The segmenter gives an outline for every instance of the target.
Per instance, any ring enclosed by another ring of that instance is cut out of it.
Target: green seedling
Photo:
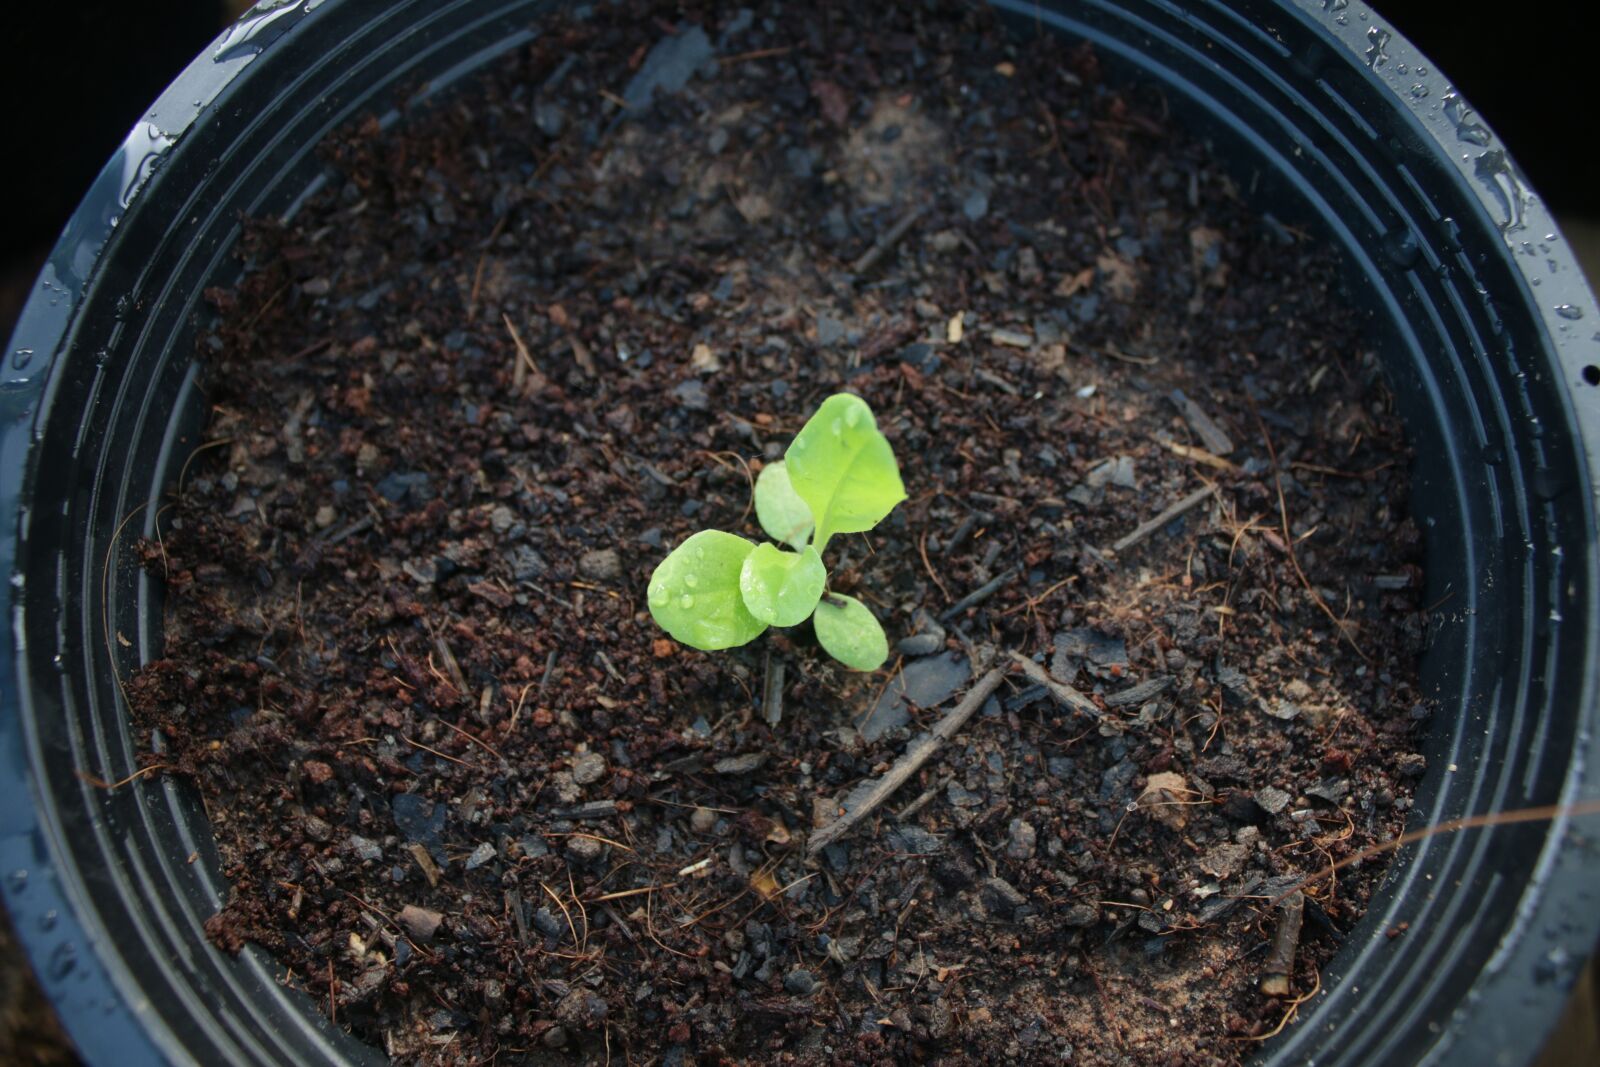
[[[818,641],[832,656],[851,669],[872,672],[887,660],[888,646],[884,631],[869,609],[857,599],[830,592],[822,555],[834,534],[869,531],[907,497],[893,452],[865,401],[849,393],[829,396],[790,444],[783,460],[764,467],[754,486],[754,507],[761,527],[777,544],[757,544],[733,534],[708,529],[688,537],[657,566],[648,585],[648,604],[657,623],[679,641],[709,652],[748,643],[770,626],[796,626],[811,618]]]

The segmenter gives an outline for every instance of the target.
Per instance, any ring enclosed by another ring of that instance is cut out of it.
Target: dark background
[[[8,8],[0,51],[0,97],[10,113],[9,207],[0,238],[0,337],[9,337],[13,321],[47,252],[95,174],[161,90],[246,4],[241,0],[173,0],[142,4],[34,0]],[[1583,148],[1597,96],[1592,36],[1579,30],[1566,4],[1532,5],[1521,15],[1502,12],[1492,21],[1461,0],[1396,0],[1378,5],[1384,17],[1427,54],[1498,133],[1556,215],[1594,280],[1600,252],[1600,153]],[[54,1033],[53,1020],[21,968],[0,915],[0,1064],[69,1064],[74,1059]],[[1592,966],[1543,1062],[1551,1065],[1596,1062],[1596,994]]]
[[[0,241],[0,336],[7,335],[22,296],[51,244],[97,171],[162,88],[245,4],[240,0],[176,0],[147,4],[47,0],[16,5],[6,12],[8,30],[0,47],[0,84],[11,114],[13,156],[8,167],[13,204]],[[1459,0],[1396,0],[1379,6],[1384,16],[1430,56],[1509,146],[1533,184],[1578,239],[1587,219],[1600,220],[1600,153],[1582,149],[1587,119],[1600,92],[1586,65],[1593,62],[1591,38],[1572,22],[1565,5],[1534,6],[1529,17],[1488,20]]]

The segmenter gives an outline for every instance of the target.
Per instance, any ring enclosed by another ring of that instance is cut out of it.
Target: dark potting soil
[[[612,11],[550,22],[538,40],[387,132],[370,119],[325,146],[334,179],[289,222],[247,225],[243,282],[210,295],[219,317],[203,342],[211,427],[143,560],[168,590],[167,648],[129,686],[150,760],[203,795],[234,894],[209,931],[221,949],[261,944],[319,1009],[404,1063],[1042,1061],[1090,1064],[1216,1064],[1248,1057],[1316,983],[1386,866],[1374,859],[1307,886],[1299,949],[1278,997],[1263,992],[1285,893],[1329,864],[1399,833],[1418,771],[1419,540],[1406,515],[1408,455],[1361,316],[1337,298],[1330,250],[1245,206],[1239,188],[1154,95],[1108,87],[1090,50],[1010,38],[983,13],[934,4],[907,10]],[[838,543],[833,581],[872,605],[899,649],[886,671],[852,675],[821,654],[806,626],[710,655],[671,642],[644,609],[649,572],[674,544],[701,527],[756,535],[749,485],[826,395],[844,388],[868,398],[899,455],[910,497],[879,530]],[[979,660],[1012,667],[1018,652],[1092,698],[1093,712],[1061,704],[1020,669],[887,803],[811,860],[806,840],[962,696]]]

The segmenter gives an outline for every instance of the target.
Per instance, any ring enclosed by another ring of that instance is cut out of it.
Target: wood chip
[[[1173,389],[1169,394],[1169,399],[1176,405],[1183,416],[1208,451],[1218,456],[1225,456],[1231,453],[1235,446],[1227,434],[1198,405],[1179,389]]]
[[[440,874],[439,869],[425,846],[419,843],[413,843],[407,846],[408,851],[429,882],[430,887],[437,887]]]
[[[1290,995],[1294,961],[1297,952],[1306,901],[1303,892],[1297,890],[1285,897],[1279,906],[1281,913],[1263,969],[1258,988],[1267,996],[1284,997]]]

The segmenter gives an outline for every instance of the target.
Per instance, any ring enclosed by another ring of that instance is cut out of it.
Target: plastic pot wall
[[[235,959],[210,948],[201,927],[226,895],[209,829],[193,794],[156,776],[108,793],[83,778],[118,779],[138,768],[117,685],[161,646],[160,592],[125,547],[151,532],[161,496],[195,446],[204,413],[192,357],[203,288],[235,279],[240,215],[287,214],[325,179],[313,146],[333,127],[369,111],[388,121],[537,33],[540,5],[492,0],[297,0],[245,18],[191,65],[152,108],[94,185],[52,254],[0,365],[0,571],[10,575],[0,668],[0,890],[48,995],[91,1064],[373,1064],[383,1057],[329,1025],[305,998],[278,985],[276,965],[251,948]],[[1600,617],[1594,479],[1600,436],[1600,311],[1547,213],[1496,139],[1435,68],[1375,14],[1347,0],[1083,0],[1055,3],[1002,0],[1020,31],[1091,40],[1114,72],[1159,84],[1190,127],[1212,140],[1265,210],[1314,229],[1344,251],[1351,297],[1369,316],[1417,452],[1413,506],[1427,537],[1428,603],[1438,605],[1423,678],[1436,708],[1414,823],[1600,797],[1593,774]],[[1595,820],[1563,819],[1434,837],[1406,849],[1296,1023],[1261,1054],[1271,1064],[1525,1063],[1536,1053],[1600,928],[1600,851]]]

